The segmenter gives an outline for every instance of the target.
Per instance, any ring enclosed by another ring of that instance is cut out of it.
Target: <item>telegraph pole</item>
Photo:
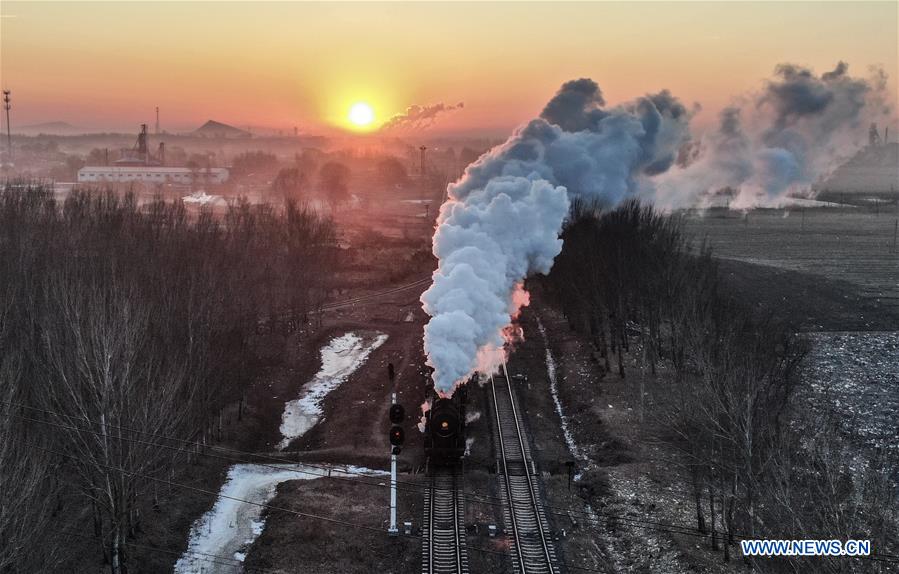
[[[7,147],[8,161],[11,165],[13,160],[13,155],[11,142],[10,119],[10,110],[11,106],[10,101],[10,97],[11,91],[5,88],[2,93],[3,95],[3,103],[6,116],[7,138]]]

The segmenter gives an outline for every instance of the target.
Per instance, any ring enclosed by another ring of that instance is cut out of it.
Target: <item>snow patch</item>
[[[323,413],[322,403],[326,396],[340,385],[363,364],[370,354],[388,340],[388,335],[381,333],[360,333],[350,332],[333,339],[321,350],[321,369],[302,389],[299,398],[286,403],[280,430],[283,438],[276,448],[283,450],[294,440],[300,437],[320,421]]]
[[[220,196],[207,194],[202,189],[189,195],[183,197],[182,200],[185,203],[191,203],[201,205],[213,204],[211,205],[226,204],[225,200]]]
[[[811,390],[810,405],[813,409],[835,410],[841,414],[840,423],[845,433],[858,445],[868,449],[883,449],[899,453],[899,434],[896,423],[896,414],[899,410],[899,332],[821,332],[807,334],[811,347],[802,371],[803,381]]]
[[[550,349],[547,335],[544,326],[538,317],[537,319],[537,325],[543,339],[546,357],[545,360],[548,378],[549,378],[551,393],[556,410],[561,422],[561,427],[566,444],[573,457],[584,463],[584,468],[589,468],[592,464],[588,456],[580,447],[575,440],[570,428],[568,419],[564,412],[559,395],[558,389],[556,365]],[[574,477],[575,480],[580,480],[582,476],[582,472],[578,472]]]
[[[307,480],[338,475],[351,476],[376,476],[388,473],[351,465],[341,467],[288,464],[238,464],[231,467],[214,507],[193,523],[188,542],[188,548],[175,565],[174,574],[209,574],[242,571],[241,565],[214,562],[214,557],[230,557],[242,563],[245,559],[249,548],[264,529],[263,506],[273,498],[280,483],[290,480]]]
[[[214,507],[193,524],[186,551],[175,565],[174,572],[180,574],[207,572],[217,569],[232,572],[238,567],[210,564],[205,555],[230,556],[242,561],[246,554],[246,550],[264,529],[263,508],[257,505],[267,503],[274,497],[277,485],[286,480],[301,480],[319,477],[321,470],[297,465],[276,465],[266,466],[251,464],[239,464],[231,467]]]

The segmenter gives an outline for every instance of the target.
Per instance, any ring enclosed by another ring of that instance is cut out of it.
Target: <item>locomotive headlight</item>
[[[447,421],[443,421],[441,424],[441,429],[444,430],[448,430],[449,426],[449,424]]]

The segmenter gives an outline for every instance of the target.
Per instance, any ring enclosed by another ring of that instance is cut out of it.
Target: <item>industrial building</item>
[[[195,169],[184,167],[147,166],[87,166],[78,170],[77,179],[78,183],[122,183],[135,182],[188,185],[197,183],[212,184],[221,184],[228,180],[229,173],[226,168],[205,168]]]
[[[229,173],[227,169],[215,167],[194,168],[165,166],[165,146],[160,141],[156,155],[150,153],[149,138],[146,124],[142,124],[134,147],[120,150],[120,158],[111,165],[99,166],[87,166],[78,170],[77,177],[78,183],[125,183],[140,182],[144,183],[189,185],[196,184],[221,184],[228,180]]]

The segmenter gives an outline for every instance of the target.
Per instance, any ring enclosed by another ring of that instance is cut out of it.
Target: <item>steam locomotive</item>
[[[424,440],[425,452],[432,464],[441,465],[454,465],[465,455],[466,443],[465,420],[466,389],[463,385],[450,398],[446,398],[438,396],[433,399],[431,407],[425,414],[425,435]]]

